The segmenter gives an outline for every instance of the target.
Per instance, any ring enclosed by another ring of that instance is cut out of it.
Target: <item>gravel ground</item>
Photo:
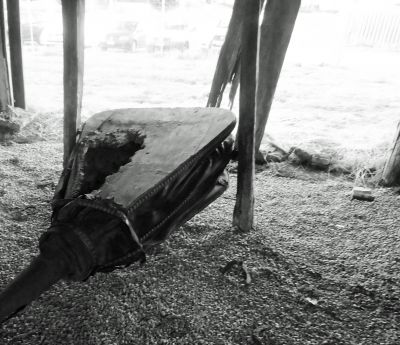
[[[211,206],[173,234],[171,238],[151,254],[146,264],[107,274],[99,274],[82,283],[60,282],[17,317],[0,326],[0,344],[257,344],[273,345],[284,344],[400,344],[400,242],[399,236],[400,196],[390,189],[375,189],[376,201],[369,203],[350,199],[352,182],[343,178],[297,169],[287,169],[285,175],[275,167],[259,170],[256,179],[256,228],[248,234],[240,234],[230,227],[235,194],[235,174],[231,174],[231,189]],[[49,223],[50,210],[49,203],[61,169],[62,145],[53,140],[26,144],[14,144],[0,147],[0,288],[4,287],[29,261],[37,252],[37,239]],[[244,265],[232,265],[234,259]]]

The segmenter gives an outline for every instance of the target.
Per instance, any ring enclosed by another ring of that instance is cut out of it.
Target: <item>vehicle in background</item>
[[[170,50],[173,49],[178,49],[182,51],[189,49],[190,44],[189,33],[189,26],[186,24],[178,23],[176,24],[166,24],[164,31],[164,47]]]
[[[187,24],[179,23],[165,23],[165,25],[158,25],[152,28],[148,34],[147,43],[147,47],[148,51],[165,50],[167,51],[176,49],[182,51],[188,50],[190,45],[189,28]]]
[[[21,38],[23,43],[40,44],[40,38],[47,21],[54,17],[59,15],[61,19],[61,7],[57,2],[53,1],[39,0],[41,1],[31,0],[20,0],[21,29]]]
[[[46,46],[62,45],[63,41],[63,24],[61,15],[57,15],[50,19],[46,20],[40,30],[38,28],[37,36],[35,40],[38,44]],[[102,17],[97,17],[89,13],[85,18],[85,32],[84,41],[85,47],[93,47],[98,45],[100,41],[101,37],[104,37],[102,25]]]
[[[40,39],[44,26],[45,25],[41,22],[36,22],[38,23],[22,23],[21,26],[21,38],[23,43],[41,44],[40,43]]]
[[[224,43],[228,28],[229,23],[225,21],[220,21],[215,29],[215,32],[213,37],[210,42],[210,46],[209,44],[210,49],[220,49]]]
[[[122,49],[126,51],[136,51],[137,49],[144,48],[146,45],[145,33],[141,25],[139,25],[137,21],[121,21],[116,24],[113,29],[111,28],[100,43],[99,45],[101,49],[106,50],[111,48]]]
[[[21,0],[21,37],[23,42],[27,43],[31,42],[36,44],[48,46],[58,45],[62,45],[63,39],[63,26],[61,2],[53,0]],[[100,39],[103,35],[104,29],[104,24],[108,17],[107,12],[99,10],[89,5],[94,3],[89,1],[88,8],[85,14],[85,47],[97,46]]]
[[[55,44],[61,45],[63,41],[63,32],[62,21],[60,21],[57,17],[45,22],[40,34],[38,41],[39,45],[57,45]]]

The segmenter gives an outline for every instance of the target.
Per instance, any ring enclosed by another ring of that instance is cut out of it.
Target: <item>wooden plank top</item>
[[[98,196],[105,199],[112,198],[118,204],[127,208],[140,196],[165,178],[194,155],[225,139],[234,128],[236,119],[233,113],[227,110],[212,108],[152,108],[142,109],[125,109],[106,111],[95,115],[86,122],[83,132],[83,137],[91,132],[97,131],[104,132],[111,132],[115,130],[131,129],[140,131],[141,134],[145,136],[143,148],[135,153],[130,162],[120,168],[118,172],[107,177],[105,182],[98,192]]]

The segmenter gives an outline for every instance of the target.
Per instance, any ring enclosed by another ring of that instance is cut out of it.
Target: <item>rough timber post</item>
[[[25,109],[25,99],[24,80],[23,69],[22,46],[21,38],[20,17],[19,0],[7,0],[8,25],[10,54],[10,60],[12,83],[13,90],[14,106]]]
[[[240,57],[241,41],[241,36],[243,17],[242,18],[244,7],[246,4],[246,0],[235,0],[230,21],[225,40],[221,49],[215,71],[207,104],[208,107],[219,107],[221,103],[226,85],[232,80],[237,72]]]
[[[82,100],[83,84],[84,54],[84,26],[85,0],[62,0],[63,30],[64,71],[64,167],[76,142],[77,131],[80,125],[80,116]]]
[[[257,72],[258,23],[260,2],[257,0],[246,0],[243,13],[242,46],[241,60],[239,112],[239,124],[237,140],[238,156],[238,177],[236,203],[233,218],[233,225],[238,227],[241,231],[250,231],[253,227],[254,201],[254,193],[253,186],[255,171],[254,155],[255,131],[255,119]]]
[[[5,15],[4,0],[0,0],[0,33],[1,39],[3,43],[2,49],[1,51],[4,56],[6,56],[6,39],[5,20]]]
[[[399,122],[396,133],[392,148],[391,149],[388,156],[387,162],[386,162],[382,176],[382,184],[386,186],[391,186],[400,185],[400,122]]]
[[[0,112],[7,109],[7,105],[11,104],[10,90],[9,79],[7,64],[6,42],[5,31],[4,5],[3,0],[0,0]]]
[[[263,20],[260,29],[259,68],[256,113],[256,138],[255,147],[256,153],[258,153],[265,129],[279,77],[298,13],[301,2],[301,0],[268,0],[266,4]]]

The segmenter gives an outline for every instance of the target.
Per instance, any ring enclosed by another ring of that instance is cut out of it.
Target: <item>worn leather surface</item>
[[[141,200],[142,196],[162,183],[197,155],[203,155],[217,147],[231,132],[235,125],[235,117],[230,111],[214,108],[149,108],[147,109],[130,109],[112,110],[96,114],[85,123],[81,136],[72,154],[68,169],[64,171],[56,192],[56,198],[74,198],[80,195],[89,193],[105,199],[113,199],[115,203],[128,210]],[[88,190],[84,179],[88,177],[88,167],[84,164],[90,154],[90,149],[103,150],[117,148],[107,159],[119,155],[128,142],[133,142],[137,144],[136,151],[130,160],[116,172],[108,175],[103,183],[93,190]],[[99,137],[103,140],[97,141],[95,137]]]
[[[192,147],[186,147],[180,152],[176,147],[171,151],[174,156],[165,165],[157,152],[155,160],[155,176],[142,176],[144,165],[148,175],[153,173],[149,165],[152,161],[151,152],[138,159],[134,157],[123,168],[123,181],[129,180],[129,186],[122,188],[120,184],[121,178],[116,173],[117,179],[107,178],[105,183],[94,192],[75,196],[76,191],[82,190],[82,183],[85,179],[84,172],[89,170],[93,175],[93,170],[82,169],[90,143],[84,139],[91,131],[84,132],[73,153],[68,169],[63,174],[54,198],[52,225],[48,231],[41,237],[40,246],[42,252],[59,247],[70,268],[68,278],[75,280],[83,280],[98,271],[110,271],[143,259],[146,251],[151,247],[164,241],[170,233],[203,209],[224,192],[228,186],[228,178],[225,168],[231,158],[233,147],[233,141],[229,134],[234,126],[234,119],[231,114],[210,112],[218,118],[214,127],[204,122],[202,136]],[[188,132],[178,128],[175,137],[168,134],[163,137],[162,121],[152,121],[158,127],[153,133],[157,132],[162,137],[163,145],[178,146],[176,140],[198,135],[198,132]],[[125,114],[117,117],[119,121],[111,121],[108,126],[103,126],[106,132],[119,129],[137,129],[138,122]],[[171,113],[165,130],[184,126],[184,116],[181,110],[178,115],[179,121],[173,120]],[[111,117],[103,115],[91,122],[92,127],[98,119],[109,121]],[[130,186],[140,182],[146,186],[146,190]],[[148,126],[141,134],[146,136],[153,131]],[[212,121],[212,117],[205,114],[202,121]],[[156,168],[161,166],[165,168],[161,174]],[[168,160],[167,150],[164,150],[164,160]],[[147,149],[161,146],[153,146],[148,144]],[[133,140],[137,140],[138,136],[132,136]],[[192,123],[200,124],[192,119]],[[104,193],[103,187],[109,192]],[[118,194],[120,190],[123,197]]]

